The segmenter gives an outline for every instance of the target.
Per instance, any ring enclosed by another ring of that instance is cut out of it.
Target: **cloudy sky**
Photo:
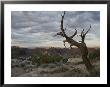
[[[57,11],[58,12],[54,11],[12,11],[11,14],[11,35],[12,41],[11,39],[12,46],[30,47],[64,47],[62,41],[66,38],[62,38],[61,36],[53,36],[57,33],[61,31],[60,29],[60,25],[61,15],[63,12]],[[100,12],[98,11],[70,11],[66,13],[64,21],[64,26],[67,28],[66,33],[68,36],[73,35],[75,27],[78,31],[78,35],[73,38],[77,41],[81,41],[79,40],[81,39],[79,35],[81,33],[82,29],[85,29],[85,31],[89,28],[90,24],[92,27],[88,34],[87,34],[85,42],[86,42],[88,47],[99,47],[100,45]],[[66,43],[67,47],[69,46],[68,43]]]

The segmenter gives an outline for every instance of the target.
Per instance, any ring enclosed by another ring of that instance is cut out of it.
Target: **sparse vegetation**
[[[100,59],[100,49],[96,49],[96,50],[93,51],[95,52],[90,52],[88,56],[90,57],[87,57],[91,60],[95,60]]]
[[[43,54],[39,53],[40,54],[34,54],[31,59],[32,63],[35,64],[35,63],[39,64],[43,64],[54,63],[59,62],[64,58],[60,56],[51,56],[47,54]]]
[[[80,77],[89,76],[85,68],[84,69],[84,64],[82,60],[81,61],[81,56],[79,52],[78,48],[69,49],[67,48],[51,48],[47,49],[45,48],[41,48],[29,49],[29,47],[27,51],[26,47],[25,50],[24,49],[24,48],[16,47],[12,48],[12,63],[11,61],[12,69],[12,76],[23,76],[21,75],[25,74],[29,76],[51,76],[55,77],[56,76],[60,77],[61,76],[68,77],[72,77],[76,76],[77,77],[82,76]],[[99,47],[98,49],[92,48],[88,48],[89,54],[88,56],[90,56],[90,60],[96,60],[91,62],[94,63],[96,63],[97,65],[94,66],[97,72],[96,76],[100,76],[100,61],[99,63],[97,64],[98,60],[99,62],[100,60],[100,51]],[[65,54],[67,58],[69,58],[69,60],[67,59],[65,59],[64,60]],[[41,70],[39,71],[38,72],[38,67]],[[72,54],[70,56],[70,50]],[[26,53],[24,57],[23,53]],[[34,74],[32,75],[32,71]],[[35,71],[37,73],[34,73]],[[22,51],[26,51],[24,52]],[[70,62],[68,61],[70,60]],[[27,74],[25,73],[29,73]],[[28,63],[29,62],[31,63]]]

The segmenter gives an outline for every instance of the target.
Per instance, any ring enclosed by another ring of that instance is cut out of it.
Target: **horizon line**
[[[32,48],[30,49],[37,48],[65,48],[65,47],[48,47],[41,46],[37,47],[39,46],[34,47],[30,47],[18,46],[12,46],[10,47],[14,47],[25,48]],[[93,47],[86,47],[89,48],[100,48],[100,46],[95,46]],[[79,47],[74,47],[76,46],[72,47],[73,48],[77,48]],[[71,48],[70,47],[66,47],[67,48]]]

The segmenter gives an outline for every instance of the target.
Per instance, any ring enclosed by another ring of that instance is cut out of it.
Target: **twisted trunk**
[[[85,43],[78,43],[73,40],[74,39],[67,38],[66,39],[68,42],[69,43],[73,45],[78,47],[80,49],[82,58],[87,70],[90,74],[92,76],[96,76],[97,73],[96,72],[93,66],[88,58],[88,49]]]
[[[89,28],[85,33],[84,28],[82,31],[80,37],[81,35],[81,41],[78,42],[73,39],[76,34],[77,34],[77,30],[75,28],[75,31],[73,35],[72,36],[68,36],[65,32],[64,25],[63,27],[63,22],[65,14],[65,11],[63,15],[61,15],[61,25],[60,26],[61,32],[57,33],[57,35],[62,35],[60,36],[65,37],[66,40],[64,40],[70,44],[70,46],[75,46],[79,48],[81,52],[83,61],[86,67],[86,68],[91,75],[91,76],[95,76],[96,74],[96,72],[93,66],[89,60],[87,56],[88,56],[88,50],[85,42],[84,42],[86,34],[90,31],[91,27],[91,24]],[[82,43],[79,43],[80,42]],[[64,44],[65,46],[65,43]]]
[[[86,68],[91,75],[94,75],[94,71],[95,73],[94,68],[93,66],[88,58],[88,51],[87,47],[85,43],[81,43],[81,46],[80,44],[79,48],[81,52],[83,61],[86,67]]]

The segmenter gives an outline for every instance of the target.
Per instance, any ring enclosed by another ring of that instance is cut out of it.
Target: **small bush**
[[[89,57],[91,60],[95,60],[100,58],[100,50],[96,50],[93,52],[89,53]]]
[[[60,62],[63,58],[64,57],[56,56],[51,56],[47,54],[43,55],[45,54],[38,53],[40,54],[36,54],[32,56],[31,60],[33,64],[37,63],[38,64],[42,64],[53,63]]]

